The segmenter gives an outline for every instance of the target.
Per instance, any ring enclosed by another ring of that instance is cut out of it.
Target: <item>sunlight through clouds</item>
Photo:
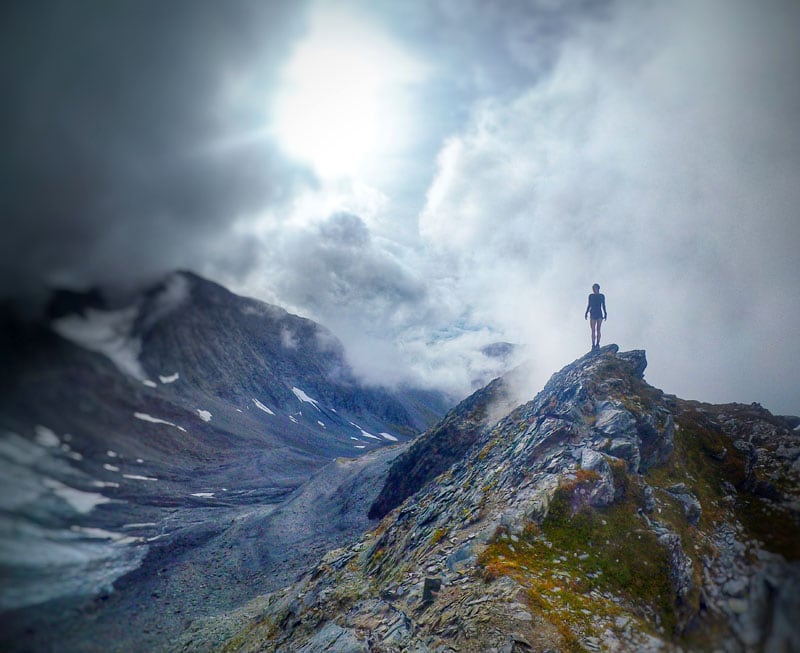
[[[425,67],[379,28],[362,17],[341,8],[319,3],[312,14],[309,32],[297,45],[284,70],[275,102],[274,130],[278,141],[290,155],[309,164],[324,178],[363,174],[377,157],[405,143],[409,126],[402,111],[404,87],[420,80],[425,75]]]
[[[180,267],[194,270],[240,293],[271,301],[334,330],[363,374],[426,381],[462,397],[484,362],[479,349],[497,340],[525,344],[543,377],[590,345],[583,312],[591,283],[600,282],[611,314],[603,336],[624,348],[647,348],[649,381],[679,395],[713,401],[759,401],[772,410],[796,413],[800,404],[796,302],[800,149],[800,87],[798,80],[800,5],[796,0],[678,0],[668,3],[634,3],[623,0],[431,0],[423,3],[388,0],[200,0],[166,4],[156,25],[148,3],[57,3],[17,3],[0,27],[8,55],[3,87],[11,89],[6,108],[4,218],[9,222],[0,239],[0,295],[44,301],[46,283],[85,288],[106,284],[134,285]]]

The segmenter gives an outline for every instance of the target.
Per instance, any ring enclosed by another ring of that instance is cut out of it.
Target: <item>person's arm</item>
[[[590,310],[591,302],[591,296],[590,294],[586,309],[584,318],[587,319]]]
[[[607,313],[605,301],[605,297],[603,294],[602,301],[603,319],[606,320],[607,318]]]

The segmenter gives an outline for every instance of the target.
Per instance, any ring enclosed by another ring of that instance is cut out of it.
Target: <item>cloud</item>
[[[651,376],[670,390],[710,400],[753,400],[766,395],[786,410],[800,403],[795,384],[768,390],[773,375],[797,379],[795,325],[800,319],[800,307],[786,300],[794,294],[796,247],[800,240],[800,224],[796,219],[800,191],[786,173],[800,166],[798,91],[790,61],[800,60],[786,13],[798,14],[797,6],[775,5],[783,11],[759,12],[745,4],[679,3],[644,9],[620,4],[609,18],[587,20],[563,42],[553,71],[511,99],[476,102],[469,128],[449,139],[439,156],[438,169],[420,223],[421,234],[457,271],[454,289],[478,321],[532,345],[536,359],[552,369],[589,341],[580,318],[591,283],[600,281],[608,295],[610,316],[605,336],[627,346],[647,347],[651,355]],[[763,342],[775,343],[773,352],[742,355]],[[777,351],[795,354],[781,362]]]
[[[178,267],[192,268],[233,288],[320,321],[341,337],[358,372],[371,381],[430,383],[462,396],[497,364],[479,352],[492,341],[527,343],[534,362],[531,388],[588,348],[589,334],[582,317],[591,283],[600,282],[609,302],[603,341],[649,350],[648,379],[671,393],[711,400],[763,401],[773,411],[800,411],[796,292],[800,151],[800,86],[796,82],[798,4],[792,0],[659,3],[447,0],[419,3],[341,1],[332,16],[354,17],[350,27],[376,31],[350,54],[398,64],[380,98],[381,123],[390,136],[365,170],[322,178],[286,156],[277,134],[279,95],[299,74],[292,57],[324,53],[326,43],[324,2],[57,2],[4,4],[0,26],[0,81],[15,92],[0,108],[4,147],[0,167],[0,296],[29,287],[39,278],[71,284],[133,282]],[[301,67],[307,89],[319,87],[314,65]],[[343,146],[334,139],[325,156],[335,163]],[[341,89],[354,80],[336,69]]]
[[[274,293],[292,306],[303,307],[306,312],[328,323],[342,320],[387,333],[395,325],[407,322],[404,313],[424,301],[426,290],[423,280],[374,239],[363,219],[352,213],[338,212],[316,221],[291,227],[272,224],[261,237],[263,264],[268,270],[267,283]]]
[[[1,119],[4,149],[0,171],[3,181],[2,294],[13,292],[44,279],[75,283],[122,280],[184,266],[198,267],[197,261],[222,256],[217,247],[220,236],[229,236],[232,221],[268,205],[279,206],[295,189],[309,183],[306,173],[285,163],[273,143],[257,134],[264,129],[266,105],[277,63],[303,22],[298,3],[196,2],[90,2],[11,3],[4,6],[2,84],[13,92],[4,103]]]

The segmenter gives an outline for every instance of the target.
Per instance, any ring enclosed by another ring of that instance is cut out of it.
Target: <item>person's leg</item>
[[[592,318],[590,320],[592,335],[592,349],[599,347],[600,337],[600,326],[601,320]]]

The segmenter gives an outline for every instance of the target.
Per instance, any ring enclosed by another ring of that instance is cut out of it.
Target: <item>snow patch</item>
[[[270,415],[275,415],[275,413],[266,406],[263,404],[258,400],[254,398],[253,397],[253,401],[256,406],[263,411]]]
[[[46,447],[56,447],[60,445],[60,441],[57,435],[50,429],[41,425],[37,425],[34,427],[35,437],[35,442],[40,445]]]
[[[103,468],[107,470],[107,471],[118,472],[120,471],[120,468],[116,466],[107,463],[103,465]]]
[[[70,458],[78,461],[83,460],[83,456],[78,452],[73,451],[70,446],[70,445],[65,442],[61,444],[60,449]],[[69,436],[65,435],[65,439]]]
[[[159,381],[163,384],[169,384],[173,383],[179,379],[179,374],[177,372],[169,376],[165,376],[159,375]]]
[[[84,348],[104,355],[112,361],[121,372],[143,381],[147,378],[139,361],[141,350],[141,340],[132,336],[133,327],[139,313],[139,308],[135,306],[120,310],[110,311],[87,308],[84,315],[74,314],[65,316],[52,322],[51,326],[56,333]]]
[[[212,415],[209,411],[200,409],[197,409],[197,412],[201,419],[205,422],[209,422],[211,419]]]
[[[98,528],[73,525],[69,530],[84,537],[92,539],[102,539],[111,540],[118,544],[126,544],[139,541],[139,538],[132,537]]]
[[[350,424],[360,430],[363,437],[371,438],[376,440],[380,440],[380,438],[366,431],[358,425],[353,422],[350,422]]]
[[[325,424],[321,421],[319,419],[317,422],[319,426],[323,427],[321,428],[326,428]]]
[[[126,474],[122,474],[123,478],[134,480],[151,481],[157,481],[160,479],[153,477],[149,477],[140,475]]]
[[[214,497],[215,492],[198,492],[196,493],[192,493],[191,496],[202,498],[210,498]]]
[[[292,422],[297,423],[298,423],[298,421],[295,417],[290,415],[289,418]]]
[[[98,505],[111,502],[111,500],[99,493],[81,491],[66,485],[52,478],[44,478],[43,485],[49,489],[55,494],[66,501],[73,509],[76,512],[83,514],[88,514]]]
[[[149,422],[158,424],[162,424],[174,427],[186,433],[186,429],[180,426],[168,421],[153,417],[145,413],[135,412],[134,417],[141,420]]]
[[[105,481],[95,480],[91,483],[93,487],[104,488],[119,488],[120,484],[116,482],[111,482]]]
[[[106,453],[107,456],[111,458],[117,458],[118,456],[118,454],[112,450],[108,450]]]
[[[157,527],[159,525],[155,522],[144,522],[140,523],[133,523],[125,524],[120,528],[125,529],[136,529],[153,527]]]
[[[317,400],[313,399],[302,390],[296,387],[292,387],[292,391],[295,395],[301,402],[310,403],[321,412],[321,409],[319,408]]]
[[[157,383],[149,379],[144,379],[143,381],[142,379],[143,386],[144,385],[151,388],[158,388]]]
[[[359,449],[364,449],[367,447],[364,445],[354,445],[354,448]]]
[[[112,591],[112,583],[119,577],[137,568],[149,549],[145,546],[119,546],[130,541],[137,542],[141,540],[108,531],[48,528],[29,520],[0,515],[0,533],[14,533],[10,539],[3,538],[0,548],[0,565],[5,569],[25,569],[25,574],[15,574],[13,580],[0,584],[0,612],[37,604],[63,596],[91,596],[100,591]]]
[[[391,441],[397,442],[398,438],[386,432],[381,432],[380,435],[385,439]]]

